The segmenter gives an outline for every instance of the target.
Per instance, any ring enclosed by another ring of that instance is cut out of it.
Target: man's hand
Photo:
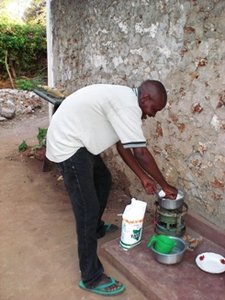
[[[177,189],[167,184],[167,183],[157,165],[153,157],[146,147],[133,148],[133,152],[129,149],[125,149],[121,143],[122,142],[117,142],[117,149],[123,160],[138,177],[141,181],[144,188],[147,194],[153,194],[157,192],[157,188],[156,181],[160,185],[165,192],[167,197],[172,199],[176,199],[177,193]],[[154,180],[151,179],[146,173],[150,175]]]
[[[175,187],[168,185],[165,187],[163,187],[163,191],[165,192],[165,196],[163,197],[173,200],[175,200],[177,196],[178,191],[177,190]]]
[[[153,180],[146,176],[145,178],[141,180],[143,186],[147,194],[155,194],[157,189],[156,183]]]

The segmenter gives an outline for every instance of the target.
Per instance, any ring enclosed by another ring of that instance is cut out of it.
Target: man
[[[167,102],[167,93],[161,82],[153,80],[147,80],[142,83],[139,88],[135,89],[118,85],[98,84],[85,87],[68,96],[62,103],[53,116],[47,134],[47,148],[46,155],[48,159],[58,164],[64,179],[65,186],[70,198],[75,216],[78,241],[78,251],[81,274],[81,279],[79,286],[84,289],[101,295],[117,295],[125,290],[124,285],[118,281],[105,275],[103,267],[97,255],[97,238],[101,237],[111,229],[111,225],[102,222],[102,216],[106,206],[111,184],[111,174],[100,157],[100,153],[115,144],[121,157],[138,177],[147,193],[152,194],[156,192],[156,184],[159,184],[169,198],[174,199],[177,193],[176,189],[168,184],[159,169],[153,157],[146,147],[146,141],[142,129],[142,120],[148,117],[155,117],[156,113],[164,108]]]

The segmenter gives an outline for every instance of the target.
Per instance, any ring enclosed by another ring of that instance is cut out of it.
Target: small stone
[[[184,123],[177,123],[177,125],[176,123],[177,127],[181,133],[185,130],[186,127]]]
[[[0,116],[0,122],[1,122],[8,120],[4,117]]]
[[[202,156],[207,150],[207,148],[205,144],[200,142],[199,141],[198,150],[201,154]]]
[[[212,181],[212,186],[215,188],[224,188],[224,182],[223,181],[216,178],[215,178],[213,182]]]
[[[10,107],[15,107],[15,105],[13,101],[14,100],[8,99],[6,102],[7,106]]]
[[[23,112],[24,114],[28,114],[33,113],[32,107],[30,106],[29,106],[25,108]]]
[[[61,174],[57,179],[57,181],[63,181],[63,176]]]
[[[198,78],[199,76],[198,72],[195,71],[191,73],[190,74],[193,80]]]
[[[190,26],[185,26],[184,29],[185,33],[190,33],[188,34],[192,33],[195,33],[195,28]]]
[[[203,109],[200,103],[194,103],[192,106],[191,111],[192,109],[192,113],[198,113],[202,112]]]
[[[0,112],[1,116],[6,118],[9,119],[13,119],[11,118],[15,117],[15,107],[10,108],[6,107],[2,107]]]

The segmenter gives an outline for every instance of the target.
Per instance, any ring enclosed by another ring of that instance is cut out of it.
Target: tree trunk
[[[5,54],[5,66],[10,80],[12,88],[14,89],[15,87],[12,76],[9,69],[8,60],[8,52],[6,49]]]

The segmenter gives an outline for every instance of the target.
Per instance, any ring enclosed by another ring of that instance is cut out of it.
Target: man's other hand
[[[157,189],[157,185],[156,184],[153,180],[148,177],[147,177],[142,180],[142,184],[147,194],[155,194]]]

